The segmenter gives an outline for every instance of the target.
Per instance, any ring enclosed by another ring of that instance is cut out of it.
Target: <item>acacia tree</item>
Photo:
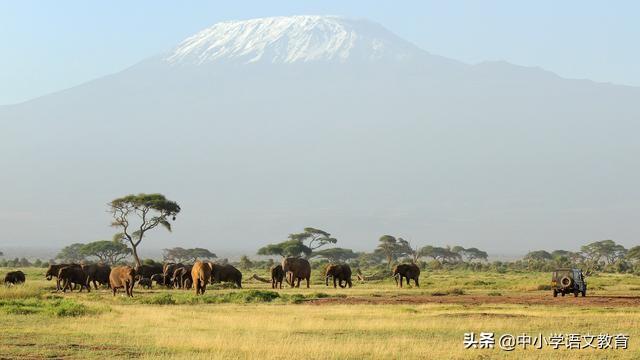
[[[311,227],[303,228],[303,232],[299,233],[290,234],[289,237],[290,240],[296,240],[304,243],[305,241],[309,242],[305,245],[313,251],[319,248],[328,244],[333,244],[337,243],[337,239],[331,237],[331,234],[325,231]]]
[[[116,264],[129,256],[132,252],[127,245],[119,241],[102,240],[84,244],[80,250],[83,255],[90,257],[92,256],[97,258],[102,262],[111,265]]]
[[[128,195],[111,201],[108,205],[113,218],[112,226],[122,229],[120,236],[130,244],[133,256],[136,262],[136,267],[140,267],[141,263],[138,255],[137,248],[143,239],[146,232],[160,225],[171,231],[171,225],[169,220],[175,220],[176,216],[180,211],[180,207],[176,202],[169,200],[162,194],[146,194],[142,193],[137,195]]]
[[[478,249],[474,247],[469,248],[465,248],[461,246],[455,246],[451,248],[451,251],[465,257],[467,261],[480,260],[486,261],[488,258],[488,254],[484,251]]]
[[[335,247],[337,248],[331,248],[318,251],[313,253],[313,257],[320,257],[326,259],[331,262],[344,262],[353,259],[358,258],[360,255],[352,251],[354,250]]]
[[[553,257],[550,253],[544,250],[538,250],[534,251],[531,251],[524,256],[524,260],[535,261],[544,261],[551,260]]]
[[[640,246],[634,246],[629,249],[626,254],[626,259],[632,262],[640,262]]]
[[[60,260],[64,262],[78,263],[85,260],[85,255],[82,250],[85,244],[79,243],[75,243],[70,245],[69,245],[60,250],[60,252],[56,255],[56,259]]]
[[[194,262],[199,259],[208,259],[217,258],[217,255],[208,250],[209,249],[199,248],[185,249],[181,247],[177,247],[169,249],[163,249],[163,256],[165,260],[179,263],[182,262],[187,262],[189,261]]]
[[[622,245],[617,244],[612,240],[603,240],[590,243],[581,247],[581,251],[585,256],[588,259],[597,264],[599,262],[604,258],[604,259],[607,264],[611,264],[624,257],[627,251]]]
[[[290,240],[279,243],[267,245],[259,249],[257,253],[259,255],[279,255],[283,257],[295,257],[302,256],[306,257],[313,253],[311,249],[300,241],[298,240]]]
[[[399,251],[399,247],[397,239],[393,236],[389,235],[384,235],[379,238],[379,243],[374,252],[384,255],[388,265],[390,267],[393,261],[397,258]]]
[[[434,259],[443,263],[449,262],[453,263],[458,262],[462,260],[462,256],[454,251],[448,247],[436,247],[428,245],[420,249],[419,254],[422,257],[429,257]]]

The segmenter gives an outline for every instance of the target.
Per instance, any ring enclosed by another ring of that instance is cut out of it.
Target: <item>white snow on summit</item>
[[[240,21],[221,22],[186,39],[164,60],[171,64],[190,64],[199,65],[213,62],[224,61],[247,63],[263,62],[274,63],[289,63],[318,61],[339,62],[389,60],[400,60],[412,57],[423,51],[401,39],[378,24],[363,20],[354,20],[333,16],[292,16],[263,18]]]

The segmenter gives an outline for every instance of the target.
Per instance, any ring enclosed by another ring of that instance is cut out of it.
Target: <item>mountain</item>
[[[612,238],[628,246],[638,239],[636,220],[640,172],[637,168],[640,89],[564,78],[544,70],[494,62],[470,65],[425,52],[370,21],[318,16],[294,16],[219,23],[189,38],[166,53],[153,56],[121,72],[17,105],[0,107],[0,152],[0,186],[6,191],[0,206],[0,243],[60,244],[111,237],[106,203],[117,196],[138,192],[162,192],[184,208],[170,235],[157,230],[145,246],[189,245],[216,249],[253,250],[265,243],[282,240],[290,233],[311,225],[332,232],[344,247],[372,249],[381,234],[396,234],[421,244],[476,246],[494,253],[522,253],[532,249],[574,248],[587,241]]]
[[[333,62],[367,62],[385,60],[401,60],[422,56],[422,51],[411,44],[397,37],[379,25],[366,21],[356,21],[339,17],[317,16],[292,16],[224,22],[219,23],[188,38],[174,50],[165,60],[172,64],[191,64],[200,65],[214,62],[265,63]]]

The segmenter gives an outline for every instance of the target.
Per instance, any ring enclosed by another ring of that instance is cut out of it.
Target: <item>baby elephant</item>
[[[273,266],[271,269],[271,276],[272,288],[274,289],[278,288],[282,289],[282,284],[285,275],[281,264],[280,264]]]
[[[146,289],[152,289],[152,280],[149,278],[140,278],[138,282],[138,285]]]
[[[350,266],[346,264],[329,264],[325,270],[325,280],[326,286],[328,286],[330,276],[333,280],[333,285],[336,289],[336,281],[340,287],[343,288],[347,286],[347,284],[350,289],[352,286],[352,281],[351,277],[352,273]],[[346,283],[343,285],[343,281]]]
[[[8,272],[5,276],[4,281],[5,285],[13,285],[20,284],[25,282],[25,275],[22,271],[18,270],[16,271]]]

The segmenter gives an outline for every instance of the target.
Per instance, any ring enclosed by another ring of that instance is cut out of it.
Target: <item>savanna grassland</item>
[[[422,274],[420,288],[395,288],[392,280],[355,283],[352,289],[327,288],[317,270],[311,288],[272,290],[268,284],[248,279],[241,290],[218,285],[210,286],[205,296],[194,297],[193,291],[160,289],[146,290],[136,287],[133,300],[120,295],[113,297],[106,288],[91,292],[55,293],[55,284],[44,279],[44,269],[29,268],[25,285],[0,288],[0,359],[113,358],[243,359],[248,358],[275,359],[285,358],[342,359],[381,358],[390,359],[496,359],[513,357],[531,359],[567,358],[592,359],[640,359],[640,276],[601,273],[588,278],[589,292],[586,298],[563,297],[553,298],[548,287],[550,275],[546,273],[433,272]],[[554,350],[550,348],[507,351],[463,348],[464,332],[485,332],[538,335],[555,333],[626,334],[630,336],[629,350]],[[255,271],[266,278],[266,272]],[[1,275],[9,269],[0,269]]]

